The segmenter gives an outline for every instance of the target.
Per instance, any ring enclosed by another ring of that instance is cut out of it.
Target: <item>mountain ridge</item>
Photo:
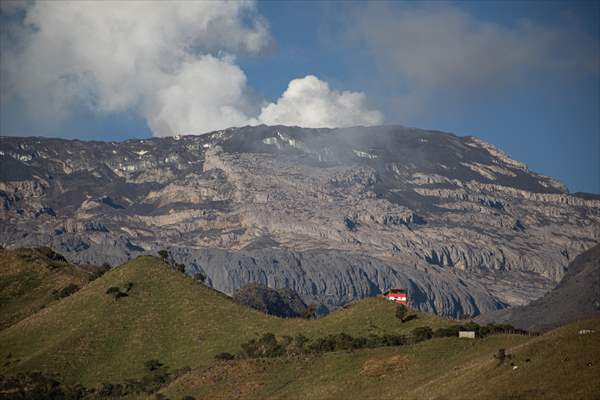
[[[557,286],[540,298],[524,306],[500,310],[479,316],[475,320],[479,323],[508,323],[520,329],[533,330],[546,330],[576,321],[600,316],[600,244],[577,256],[570,265],[567,272]]]
[[[600,241],[600,199],[570,194],[562,183],[534,172],[492,145],[477,138],[402,127],[323,129],[257,126],[222,130],[204,135],[130,140],[123,142],[88,142],[35,138],[11,138],[0,141],[0,218],[4,226],[0,233],[0,243],[10,247],[48,245],[74,262],[118,264],[138,255],[170,247],[177,261],[185,264],[190,272],[204,272],[210,285],[229,294],[247,283],[256,282],[296,290],[307,304],[315,302],[332,309],[354,299],[370,296],[395,286],[407,286],[416,308],[445,315],[476,314],[511,305],[521,305],[541,296],[560,280],[572,258]],[[216,256],[223,265],[212,264]],[[321,260],[330,256],[332,264]]]

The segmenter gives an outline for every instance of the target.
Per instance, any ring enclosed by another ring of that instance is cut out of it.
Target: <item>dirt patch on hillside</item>
[[[396,355],[391,357],[378,359],[372,358],[368,359],[363,365],[359,374],[371,377],[381,377],[388,374],[401,372],[407,369],[410,362],[406,356],[400,355]]]

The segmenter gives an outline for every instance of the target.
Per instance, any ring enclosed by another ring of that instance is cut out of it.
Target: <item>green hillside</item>
[[[596,399],[600,393],[600,319],[576,323],[538,337],[500,334],[481,339],[435,338],[415,344],[369,348],[365,346],[353,350],[290,352],[295,347],[289,344],[282,356],[270,358],[246,358],[220,362],[214,357],[222,352],[237,353],[251,340],[262,338],[265,333],[275,333],[277,344],[304,334],[313,345],[329,335],[344,333],[355,339],[379,338],[410,334],[415,328],[428,326],[434,329],[453,326],[458,323],[422,313],[404,324],[395,317],[395,305],[378,297],[359,301],[318,320],[286,319],[269,316],[236,303],[228,297],[197,282],[156,258],[145,256],[115,268],[68,297],[50,302],[47,306],[0,332],[0,375],[37,371],[60,374],[60,381],[70,385],[81,383],[96,390],[78,399],[118,398],[118,391],[104,393],[102,383],[123,383],[130,379],[127,399],[156,399],[156,395],[133,390],[136,384],[147,388],[161,378],[162,368],[146,361],[157,360],[173,371],[191,367],[158,383],[160,394],[172,400],[192,395],[195,399],[397,399],[400,393],[403,399]],[[508,357],[502,360],[493,356],[505,348]],[[594,329],[597,333],[578,335],[578,329]],[[0,396],[17,393],[4,385]],[[0,376],[0,386],[7,382]]]
[[[39,248],[35,249],[20,249],[16,250],[0,249],[0,330],[5,328],[36,312],[62,297],[68,295],[87,284],[92,274],[84,269],[75,267],[69,264],[59,255],[46,248]]]
[[[476,340],[452,338],[435,339],[410,346],[390,347],[330,353],[302,358],[287,358],[222,362],[210,368],[198,369],[178,379],[161,392],[169,398],[178,399],[185,395],[191,395],[198,399],[315,399],[416,399],[517,399],[598,399],[600,394],[600,333],[579,336],[576,332],[583,327],[600,332],[600,318],[562,328],[540,337],[509,335],[498,335]],[[502,347],[509,356],[501,362],[493,356]]]
[[[157,258],[144,256],[112,270],[74,294],[41,310],[28,318],[0,332],[0,361],[10,355],[10,362],[0,367],[0,374],[37,370],[52,372],[59,371],[67,382],[91,385],[103,382],[121,382],[129,378],[137,378],[144,373],[143,362],[156,358],[174,370],[188,366],[198,368],[212,365],[215,355],[221,352],[238,352],[241,344],[266,332],[293,336],[300,333],[310,338],[341,332],[358,336],[368,334],[402,334],[422,325],[439,326],[449,325],[453,322],[425,314],[419,314],[417,319],[402,324],[394,315],[395,305],[381,299],[371,299],[359,302],[319,320],[284,319],[268,316],[237,304],[228,297],[197,282],[181,273],[174,270]],[[106,293],[113,286],[128,295],[118,298]]]

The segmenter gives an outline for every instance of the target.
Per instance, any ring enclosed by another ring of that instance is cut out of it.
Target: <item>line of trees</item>
[[[353,336],[345,333],[333,334],[311,340],[300,334],[293,337],[289,336],[276,337],[273,333],[267,333],[257,339],[252,339],[242,344],[239,352],[234,355],[226,352],[217,354],[214,358],[221,360],[268,358],[309,354],[318,354],[337,351],[394,346],[399,346],[421,342],[433,338],[433,330],[429,327],[418,327],[409,335],[397,335],[389,334],[381,335]]]
[[[368,348],[409,345],[436,338],[451,337],[457,337],[460,331],[475,331],[478,337],[483,337],[499,333],[527,333],[526,331],[518,330],[508,324],[480,326],[472,321],[465,324],[439,328],[435,330],[428,326],[422,326],[414,329],[407,335],[392,335],[394,334],[360,336],[356,337],[345,333],[334,334],[316,338],[312,340],[301,334],[294,336],[282,336],[278,337],[272,333],[266,333],[259,338],[250,340],[242,344],[240,350],[235,354],[225,352],[217,354],[215,358],[223,361],[238,359],[270,358],[309,354],[319,354],[329,352],[354,350]]]

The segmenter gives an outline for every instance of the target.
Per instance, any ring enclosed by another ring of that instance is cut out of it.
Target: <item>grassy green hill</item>
[[[189,366],[190,371],[163,385],[159,393],[173,400],[192,394],[196,399],[395,399],[400,396],[405,399],[597,399],[600,392],[600,333],[577,335],[581,328],[600,330],[600,320],[581,322],[535,337],[499,334],[481,339],[436,338],[415,344],[317,353],[300,353],[280,357],[216,361],[214,356],[222,352],[237,353],[244,343],[271,331],[281,340],[287,335],[303,334],[314,342],[328,335],[344,333],[357,337],[408,334],[418,327],[428,326],[434,329],[452,326],[456,322],[421,313],[415,319],[402,323],[395,316],[395,305],[378,297],[359,301],[318,320],[286,319],[269,316],[236,303],[228,297],[193,280],[156,258],[140,257],[103,275],[69,297],[55,301],[0,332],[0,374],[39,371],[60,373],[62,381],[70,384],[81,383],[91,388],[103,382],[120,383],[132,378],[142,382],[148,375],[146,361],[156,358],[173,370]],[[493,355],[505,348],[508,355],[502,362]],[[138,393],[128,397],[134,399],[156,397]]]
[[[36,249],[20,249],[16,250],[0,249],[0,330],[5,328],[21,320],[47,306],[61,297],[84,286],[90,279],[91,273],[82,268],[78,268],[69,264],[59,255],[46,248],[38,248]],[[74,285],[68,290],[69,285]]]
[[[263,360],[247,360],[222,362],[211,367],[195,370],[177,380],[161,392],[169,398],[178,399],[185,395],[191,395],[198,399],[348,399],[453,399],[598,399],[600,395],[600,334],[577,335],[579,328],[593,328],[600,333],[600,319],[566,326],[540,337],[500,335],[474,340],[451,338],[434,339],[414,345],[329,353],[317,356]],[[502,347],[510,356],[501,362],[493,356]]]
[[[59,371],[68,382],[78,382],[91,385],[103,382],[120,382],[126,379],[139,377],[144,373],[143,362],[150,359],[157,359],[174,369],[189,366],[196,368],[212,365],[215,355],[221,352],[238,352],[241,344],[267,332],[291,336],[301,333],[310,338],[341,332],[357,336],[372,333],[402,334],[422,325],[445,326],[454,322],[425,314],[418,314],[418,318],[402,324],[394,315],[395,305],[381,299],[370,299],[359,302],[319,320],[283,319],[269,316],[237,304],[228,297],[197,282],[181,273],[174,270],[157,258],[141,257],[116,268],[95,280],[73,295],[54,303],[14,325],[0,332],[0,360],[4,360],[10,354],[11,363],[0,367],[0,374],[36,370],[54,372]],[[128,295],[117,299],[106,293],[110,287],[117,287]]]

